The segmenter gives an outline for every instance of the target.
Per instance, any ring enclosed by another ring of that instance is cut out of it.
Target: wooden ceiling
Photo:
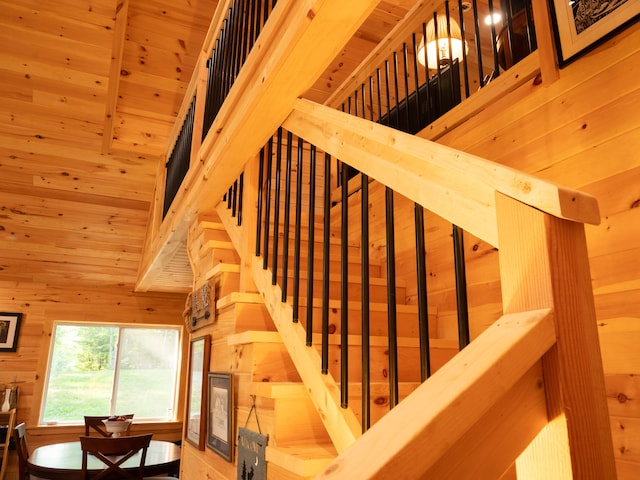
[[[158,163],[164,160],[167,138],[170,134],[218,0],[58,0],[49,3],[36,0],[1,0],[0,106],[0,281],[75,285],[104,283],[135,286]],[[412,0],[384,0],[346,48],[309,92],[309,98],[322,102],[347,76],[416,2]],[[176,290],[184,290],[184,279],[176,280]],[[160,289],[172,290],[170,277]],[[189,271],[189,265],[179,265],[184,270]]]

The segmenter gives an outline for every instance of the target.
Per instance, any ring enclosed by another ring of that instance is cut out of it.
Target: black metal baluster
[[[232,217],[235,217],[237,212],[237,196],[238,186],[238,182],[236,179],[233,184],[231,188],[231,203]]]
[[[212,99],[212,123],[219,110],[222,103],[221,94],[221,59],[222,55],[221,48],[221,39],[223,32],[221,29],[220,36],[216,39],[214,48],[215,56],[213,66],[213,81],[211,89]]]
[[[233,85],[242,65],[242,36],[243,32],[242,25],[243,21],[242,14],[242,0],[236,0],[234,4],[234,43],[233,47],[234,51],[233,55],[232,76],[231,86]]]
[[[294,249],[294,258],[293,299],[293,303],[292,307],[293,313],[293,322],[297,323],[299,319],[299,301],[300,279],[301,233],[302,196],[303,182],[303,147],[304,141],[298,137],[297,154],[296,210]]]
[[[418,64],[417,57],[418,59],[418,45],[416,39],[416,35],[414,32],[412,35],[413,59],[414,85],[415,90],[416,110],[415,121],[416,119],[416,131],[421,131],[423,123],[420,87],[419,81]],[[426,83],[428,86],[428,77]]]
[[[425,93],[426,97],[425,101],[426,109],[425,115],[428,123],[432,121],[435,116],[432,108],[431,97],[431,92],[429,71],[428,64],[429,58],[427,48],[427,40],[426,23],[423,22],[422,27],[422,47],[424,52],[425,58],[424,66],[425,82]]]
[[[377,88],[377,92],[378,114],[378,120],[376,121],[380,122],[382,118],[382,109],[381,88],[381,73],[379,67],[378,69],[376,69]]]
[[[341,374],[340,378],[341,396],[341,406],[345,409],[348,405],[348,302],[349,298],[348,293],[348,263],[349,259],[348,238],[348,168],[343,164],[342,178],[341,197],[342,202],[341,207],[341,323],[340,327],[341,335],[341,346],[340,350],[341,358]]]
[[[368,177],[362,173],[361,182],[361,221],[362,225],[361,234],[361,266],[362,288],[361,296],[362,306],[362,419],[363,432],[369,429],[371,424],[370,399],[370,306],[370,282],[369,259],[369,229],[368,208],[369,200]]]
[[[328,373],[328,360],[329,328],[329,299],[330,277],[330,220],[331,198],[331,157],[325,153],[324,187],[323,222],[323,265],[322,270],[323,274],[322,295],[322,321],[321,328],[322,362],[322,373]]]
[[[259,8],[260,5],[256,6],[256,0],[251,0],[251,3],[249,7],[248,22],[249,23],[248,30],[249,39],[248,44],[248,54],[252,50],[256,37],[255,29],[256,13],[256,8]]]
[[[397,323],[396,300],[395,273],[395,243],[394,220],[394,205],[393,190],[386,186],[385,191],[386,246],[387,287],[388,331],[389,361],[389,391],[390,409],[398,404],[398,375],[397,352]],[[398,106],[397,55],[394,51],[393,59],[394,61],[394,85],[396,101],[395,109],[397,117]],[[386,94],[387,98],[387,115],[390,119],[391,102],[388,83],[388,63],[386,76],[387,82]]]
[[[408,58],[408,54],[407,47],[406,43],[403,43],[402,48],[403,57],[404,79],[404,91],[405,97],[404,101],[406,106],[405,111],[405,119],[406,127],[402,130],[406,132],[412,133],[410,127],[410,115],[409,92],[409,85]]]
[[[282,273],[281,288],[282,286],[282,302],[286,302],[287,298],[288,276],[289,244],[290,216],[291,208],[291,183],[292,161],[292,138],[293,136],[291,132],[287,132],[286,166],[285,179],[285,194],[283,235]]]
[[[313,338],[313,297],[314,267],[315,217],[315,198],[316,176],[316,147],[310,144],[310,171],[309,196],[308,255],[307,264],[308,268],[307,301],[306,330],[306,345],[311,347]],[[328,373],[328,366],[325,370],[323,362],[323,373]]]
[[[280,200],[281,186],[281,170],[282,148],[282,127],[279,127],[277,131],[276,154],[275,187],[274,211],[273,242],[272,279],[272,285],[276,285],[277,281],[278,265],[279,237],[279,233],[280,223],[279,225],[281,204]]]
[[[242,34],[243,32],[241,55],[241,66],[243,66],[246,60],[250,48],[249,45],[250,32],[249,34],[250,15],[251,7],[250,0],[243,0],[242,5]]]
[[[361,312],[362,344],[362,377],[361,381],[362,397],[362,433],[369,429],[371,424],[370,391],[370,383],[371,379],[370,372],[370,279],[369,256],[369,218],[368,214],[369,198],[369,177],[362,172],[361,177],[361,298],[362,308]],[[373,78],[369,76],[369,96],[371,104],[370,115],[370,120],[373,121]],[[363,86],[363,119],[365,116],[365,108],[364,85]]]
[[[261,253],[260,247],[261,243],[261,235],[262,213],[263,199],[264,165],[264,160],[265,152],[264,147],[262,147],[259,154],[259,167],[258,190],[257,213],[256,236],[256,249],[255,254],[258,258]]]
[[[227,55],[228,45],[228,20],[226,17],[223,21],[222,28],[220,34],[220,65],[219,72],[220,78],[218,88],[219,86],[219,91],[218,95],[219,99],[219,105],[218,110],[220,109],[226,96],[226,88],[225,90],[227,71],[227,61],[228,53]]]
[[[244,171],[240,176],[239,179],[238,193],[237,216],[237,225],[240,226],[242,225],[242,217],[243,195]]]
[[[397,326],[395,268],[395,251],[394,206],[393,190],[386,186],[385,192],[386,220],[387,289],[388,327],[389,365],[389,379],[390,397],[389,395],[390,408],[395,407],[399,401],[398,396],[398,375]]]
[[[266,179],[265,212],[264,242],[263,251],[263,270],[268,268],[269,245],[270,225],[270,214],[271,192],[271,176],[272,168],[273,146],[273,138],[269,138],[267,146],[267,164]]]
[[[459,346],[461,350],[468,345],[470,341],[468,313],[468,306],[466,284],[466,274],[464,248],[463,231],[460,227],[453,225],[454,264],[455,270],[456,294],[457,301],[458,321]]]
[[[417,203],[414,204],[416,263],[417,289],[418,307],[418,322],[419,328],[420,350],[421,380],[423,382],[431,375],[429,333],[428,324],[428,306],[427,287],[426,264],[426,254],[424,228],[424,210],[422,206]]]
[[[389,62],[385,61],[385,83],[386,105],[387,110],[386,113],[386,125],[391,126],[390,118],[391,114],[390,113],[391,109],[390,102],[389,76]]]
[[[398,73],[398,57],[397,52],[393,51],[393,67],[394,83],[395,103],[395,107],[393,110],[395,114],[395,123],[391,123],[392,127],[399,130],[401,129],[400,124],[399,102],[398,100],[399,96]]]

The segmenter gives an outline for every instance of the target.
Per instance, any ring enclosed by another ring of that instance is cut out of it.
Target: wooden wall
[[[9,382],[15,379],[19,382],[18,422],[26,422],[30,449],[47,443],[76,440],[80,432],[80,427],[37,427],[42,390],[46,371],[53,325],[56,320],[88,322],[118,322],[138,324],[183,325],[182,313],[185,299],[184,294],[134,294],[131,286],[103,286],[85,284],[57,285],[0,281],[0,310],[10,312],[21,312],[23,315],[18,342],[18,350],[14,353],[0,353],[0,383]],[[155,437],[174,441],[181,438],[182,425],[180,421],[154,425],[144,431],[154,431]],[[183,395],[178,399],[178,419],[182,416]],[[11,459],[15,466],[15,453]],[[187,349],[183,347],[183,357]]]
[[[640,476],[640,387],[640,273],[640,120],[640,25],[636,25],[560,71],[556,82],[531,82],[492,104],[458,128],[453,129],[437,141],[448,145],[594,195],[599,201],[602,220],[600,226],[587,226],[587,236],[602,353],[608,391],[610,414],[619,479],[632,479]],[[472,277],[475,268],[482,269],[481,282],[484,286],[473,291],[473,301],[488,314],[500,299],[499,280],[486,265],[497,262],[497,254],[473,248],[476,243],[471,239],[465,246]],[[441,335],[450,336],[456,328],[442,315],[438,315],[438,325]],[[481,330],[488,317],[477,312],[475,330]]]

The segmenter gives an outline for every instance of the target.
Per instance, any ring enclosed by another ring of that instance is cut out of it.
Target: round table
[[[27,462],[32,475],[43,479],[56,480],[69,480],[82,479],[82,453],[80,441],[47,445],[36,448],[31,454]],[[145,461],[144,476],[151,476],[178,473],[180,462],[181,448],[172,442],[152,440],[148,449]],[[104,468],[104,464],[90,455],[88,461],[88,469],[98,472]],[[123,463],[125,467],[137,468],[140,462],[140,452]]]

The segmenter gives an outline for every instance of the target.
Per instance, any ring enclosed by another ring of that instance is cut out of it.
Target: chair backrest
[[[91,436],[91,429],[98,433],[104,437],[108,437],[112,436],[112,433],[107,431],[104,425],[103,421],[111,417],[108,416],[84,416],[85,428],[85,436]],[[134,414],[121,415],[128,419],[133,419]],[[128,435],[130,431],[130,425],[124,433]]]
[[[144,467],[147,450],[151,440],[152,434],[129,436],[115,438],[105,437],[96,437],[80,436],[82,455],[82,479],[89,480],[88,455],[92,455],[104,464],[104,469],[96,475],[92,474],[91,479],[96,480],[103,478],[142,479],[144,478]],[[123,466],[124,462],[138,453],[140,452],[139,461],[135,469],[125,470]]]
[[[14,440],[18,457],[18,462],[19,480],[29,480],[29,474],[27,466],[27,460],[29,457],[29,453],[27,444],[25,423],[23,422],[16,426],[13,432]]]

